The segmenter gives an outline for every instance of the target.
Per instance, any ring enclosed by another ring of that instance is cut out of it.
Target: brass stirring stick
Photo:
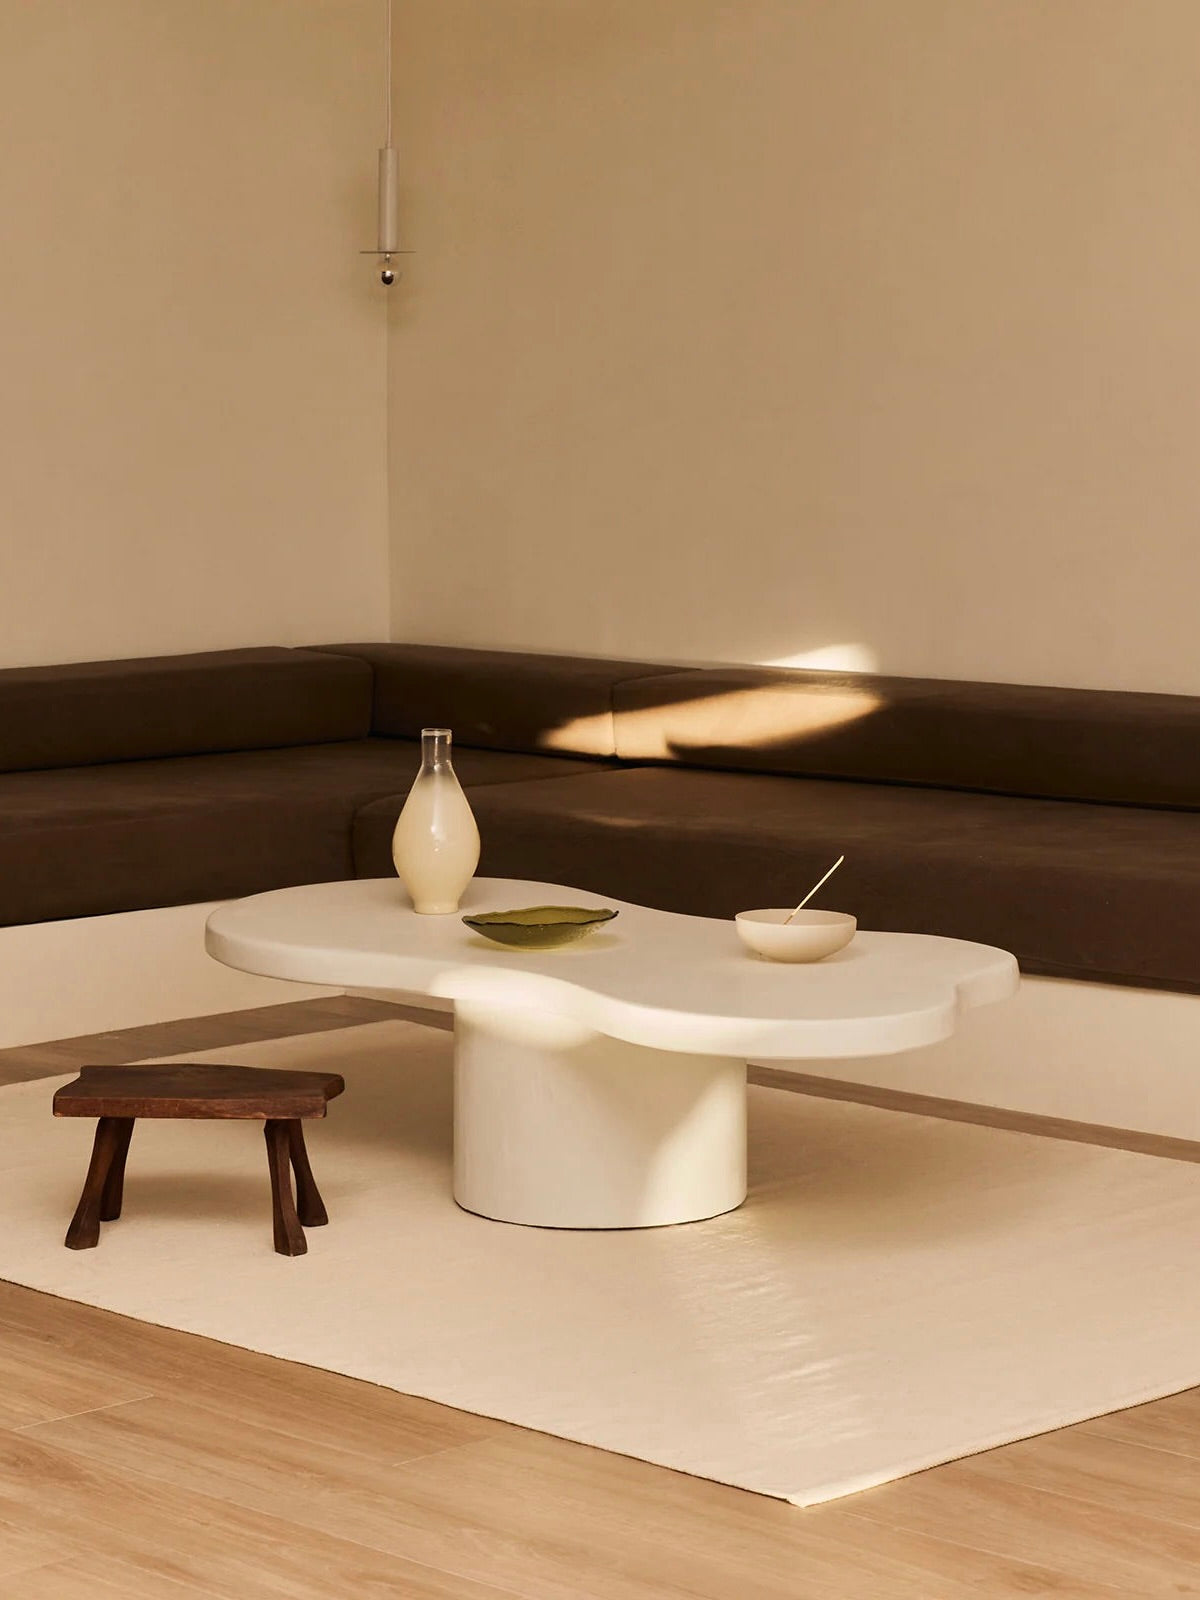
[[[844,861],[844,853],[828,870],[818,882],[812,887],[804,898],[787,917],[784,925],[790,923],[793,919]]]

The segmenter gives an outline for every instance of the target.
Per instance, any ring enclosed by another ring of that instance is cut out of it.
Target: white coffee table
[[[455,1013],[454,1196],[464,1209],[505,1222],[583,1229],[653,1226],[699,1220],[735,1209],[746,1194],[746,1062],[891,1054],[936,1041],[952,1033],[960,1008],[1005,999],[1018,988],[1017,962],[1001,949],[939,937],[861,931],[847,949],[815,965],[777,964],[747,954],[731,922],[666,913],[551,884],[476,878],[463,900],[463,913],[535,904],[612,905],[620,917],[574,946],[546,952],[508,951],[472,933],[457,916],[417,916],[397,879],[328,883],[271,892],[224,905],[207,920],[206,948],[226,965],[276,978],[378,991]]]

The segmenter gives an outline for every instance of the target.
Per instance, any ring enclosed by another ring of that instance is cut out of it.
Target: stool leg
[[[303,1255],[307,1250],[307,1243],[297,1213],[293,1194],[289,1155],[288,1121],[279,1119],[266,1119],[264,1127],[272,1189],[274,1240],[274,1247],[277,1253],[292,1256]]]
[[[291,1120],[287,1124],[291,1161],[295,1176],[297,1207],[300,1222],[305,1228],[328,1224],[328,1215],[313,1176],[309,1161],[301,1120]]]
[[[121,1215],[123,1200],[123,1184],[127,1156],[134,1125],[134,1118],[113,1119],[117,1126],[116,1142],[111,1162],[102,1193],[99,1214],[101,1221],[117,1220]]]
[[[89,1167],[82,1193],[64,1241],[67,1248],[79,1250],[94,1247],[98,1244],[104,1191],[110,1168],[120,1140],[120,1124],[123,1119],[101,1117],[97,1123]]]

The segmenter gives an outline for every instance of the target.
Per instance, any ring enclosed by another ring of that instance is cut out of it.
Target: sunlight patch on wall
[[[764,666],[861,673],[876,673],[879,669],[878,657],[870,647],[860,643],[844,643],[802,652],[790,656],[769,659],[759,663]]]

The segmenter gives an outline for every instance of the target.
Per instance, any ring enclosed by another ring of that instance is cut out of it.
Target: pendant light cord
[[[385,146],[390,148],[392,144],[392,42],[393,0],[386,0],[386,55],[385,76],[386,122]]]

